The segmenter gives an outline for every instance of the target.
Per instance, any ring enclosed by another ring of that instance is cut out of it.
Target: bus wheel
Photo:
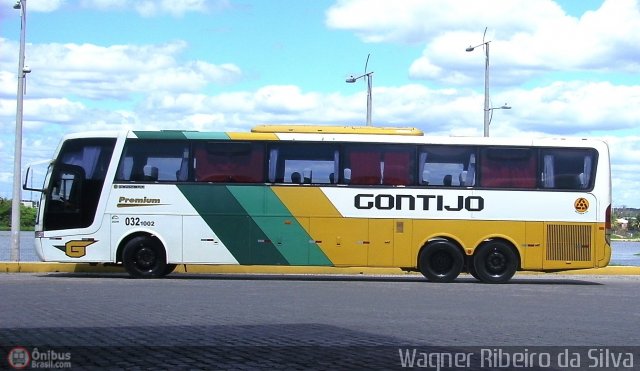
[[[429,243],[422,250],[419,257],[419,267],[420,271],[429,281],[436,282],[450,282],[457,278],[463,268],[464,262],[464,258],[459,248],[450,242],[445,240],[437,240]]]
[[[162,244],[157,240],[153,238],[145,236],[139,236],[132,239],[124,246],[122,258],[125,269],[132,277],[141,278],[153,278],[160,277],[166,274],[167,267],[166,260],[166,255]]]
[[[165,269],[162,275],[163,276],[165,276],[170,274],[176,269],[177,265],[178,264],[167,264]]]
[[[497,241],[491,241],[479,247],[473,259],[473,265],[478,279],[486,283],[504,283],[510,280],[515,273],[518,265],[517,256],[511,246],[503,242]]]

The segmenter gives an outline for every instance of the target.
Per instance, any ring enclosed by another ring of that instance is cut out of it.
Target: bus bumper
[[[596,263],[597,267],[606,267],[610,263],[611,255],[612,252],[611,247],[609,244],[605,244],[604,247],[604,257],[603,259],[599,259]]]

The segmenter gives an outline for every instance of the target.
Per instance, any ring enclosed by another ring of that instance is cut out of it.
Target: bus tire
[[[473,259],[473,266],[478,279],[485,283],[504,283],[510,280],[516,272],[518,265],[518,258],[512,247],[507,243],[500,241],[491,241],[479,247],[476,252]]]
[[[464,258],[462,253],[458,247],[449,241],[443,240],[437,240],[428,243],[422,250],[419,257],[419,267],[420,271],[429,281],[445,283],[455,280],[461,272],[464,264]]]
[[[163,246],[157,239],[147,236],[139,236],[128,241],[124,247],[122,259],[125,269],[133,278],[154,278],[161,277],[167,273],[166,253]]]
[[[166,264],[166,267],[164,271],[163,272],[162,276],[165,276],[170,274],[176,269],[177,265],[178,264]]]

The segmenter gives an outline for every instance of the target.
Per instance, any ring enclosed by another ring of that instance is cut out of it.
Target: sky
[[[27,163],[50,159],[63,134],[91,130],[141,130],[174,129],[209,131],[246,131],[258,124],[364,125],[366,121],[366,79],[348,85],[344,79],[372,71],[372,125],[414,127],[436,136],[483,136],[485,53],[482,47],[466,53],[465,48],[489,42],[491,113],[490,136],[495,137],[570,137],[603,139],[610,144],[614,207],[640,207],[640,0],[315,0],[311,1],[291,0],[26,0],[26,41],[25,64],[33,71],[27,75],[24,99],[23,145],[23,172]],[[14,0],[0,0],[0,159],[0,197],[12,198],[12,191],[21,11],[13,9]],[[38,197],[26,192],[22,198]],[[496,109],[507,104],[511,110]]]

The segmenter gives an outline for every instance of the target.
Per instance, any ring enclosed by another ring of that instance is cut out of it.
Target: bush
[[[0,198],[0,230],[9,230],[11,227],[11,219],[12,201],[8,199]],[[30,230],[35,226],[35,222],[36,218],[37,208],[30,207],[26,207],[21,205],[20,210],[20,225],[21,229],[25,229]]]

